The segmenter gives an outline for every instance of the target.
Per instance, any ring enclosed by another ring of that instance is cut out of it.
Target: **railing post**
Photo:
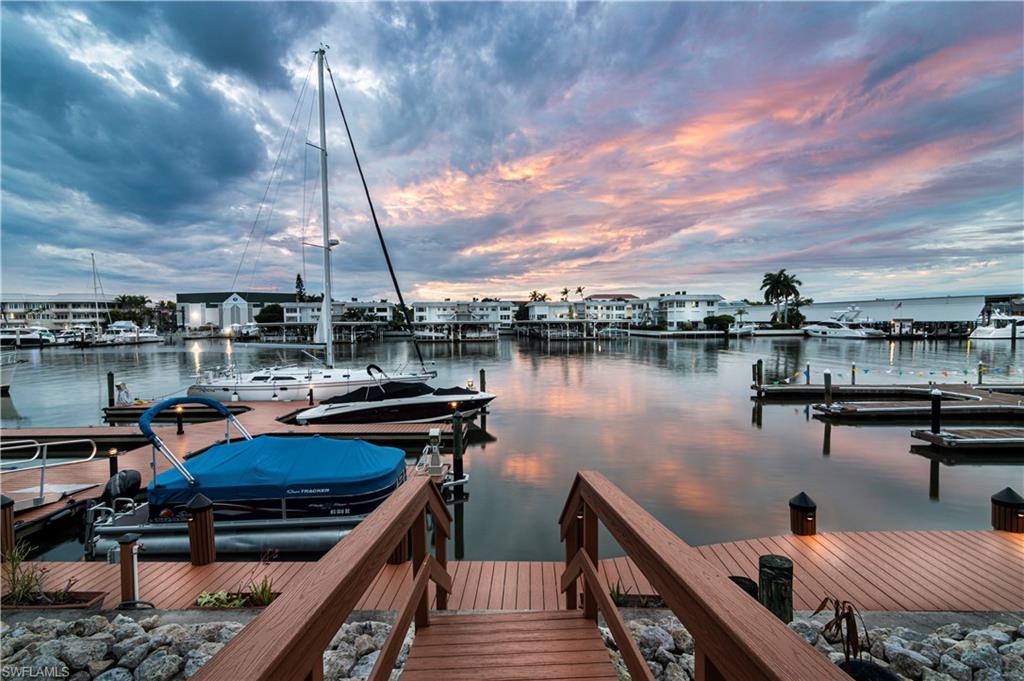
[[[447,538],[445,534],[439,530],[438,523],[438,518],[433,518],[435,553],[435,559],[442,568],[447,572]],[[447,606],[448,594],[443,589],[435,588],[436,596],[436,610],[446,610]]]
[[[124,535],[118,539],[119,547],[121,604],[131,604],[139,601],[138,584],[138,578],[135,558],[137,542],[141,535],[136,533]]]
[[[933,389],[930,394],[931,404],[931,432],[937,434],[941,431],[941,407],[942,395],[941,391],[937,389]]]
[[[15,538],[14,523],[14,501],[5,495],[0,496],[0,553],[4,558],[14,547],[16,542]]]
[[[455,482],[459,483],[464,476],[463,461],[463,435],[462,416],[461,412],[456,411],[453,415],[452,420],[453,450],[453,477]],[[456,484],[455,488],[456,496],[461,496],[463,492],[462,484]]]
[[[726,681],[725,677],[720,673],[698,643],[695,650],[695,681]]]
[[[793,561],[787,557],[770,554],[759,556],[759,597],[761,604],[781,620],[787,624],[792,621],[793,595]]]
[[[566,564],[567,566],[578,551],[580,547],[578,522],[571,522],[565,538],[565,548]],[[565,590],[565,607],[569,610],[577,610],[577,591],[576,580]]]
[[[583,508],[583,528],[582,547],[596,567],[598,564],[598,520],[596,514],[585,502]],[[589,619],[597,619],[597,602],[596,597],[590,584],[584,579],[584,616]]]
[[[204,565],[216,561],[214,524],[211,500],[201,493],[197,493],[186,505],[190,558],[192,565]]]
[[[413,576],[415,578],[427,554],[426,541],[426,509],[421,509],[411,526],[412,540],[412,554]],[[416,608],[415,621],[417,629],[429,626],[429,604],[427,590],[424,590]]]

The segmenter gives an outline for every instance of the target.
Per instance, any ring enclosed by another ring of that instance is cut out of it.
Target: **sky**
[[[2,290],[41,293],[92,291],[91,252],[107,293],[143,293],[156,299],[187,291],[242,290],[293,291],[296,273],[303,273],[310,293],[322,289],[322,250],[301,242],[321,243],[314,51],[322,41],[385,236],[407,299],[494,297],[521,299],[536,288],[556,298],[563,287],[647,295],[680,290],[756,299],[764,272],[784,268],[800,277],[802,294],[819,300],[1024,291],[1024,9],[1022,3],[550,3],[476,4],[123,3],[49,4],[2,3],[0,109]],[[331,252],[335,298],[395,298],[328,77],[326,111],[331,236],[342,242]]]

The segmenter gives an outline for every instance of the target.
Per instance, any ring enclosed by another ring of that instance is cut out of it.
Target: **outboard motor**
[[[134,499],[140,492],[142,480],[141,474],[137,470],[126,469],[119,472],[110,478],[104,487],[104,491],[102,497],[107,504],[113,504],[114,499],[126,497]]]

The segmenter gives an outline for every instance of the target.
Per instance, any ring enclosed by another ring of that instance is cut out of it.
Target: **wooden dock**
[[[937,447],[963,449],[1014,449],[1024,451],[1024,428],[988,429],[958,429],[942,430],[936,434],[928,430],[914,430],[910,433],[913,437]]]
[[[15,525],[18,536],[40,529],[47,520],[80,507],[83,502],[98,498],[110,476],[110,460],[97,441],[99,452],[92,460],[50,468],[46,470],[43,504],[32,505],[28,501],[39,496],[40,470],[0,470],[0,483],[6,495],[15,501]],[[241,411],[236,417],[252,435],[298,436],[315,434],[342,439],[359,439],[418,450],[427,443],[430,428],[440,428],[443,446],[452,443],[452,427],[450,423],[420,424],[342,424],[307,426],[288,425],[277,418],[295,410],[295,403],[279,402],[233,403]],[[169,448],[182,458],[202,451],[224,439],[225,425],[222,420],[186,424],[179,436],[173,426],[160,426],[158,432]],[[34,439],[41,442],[85,438],[94,439],[98,433],[114,430],[120,438],[137,427],[87,427],[63,428],[6,429],[0,432],[2,440]],[[117,454],[118,470],[133,469],[141,472],[144,486],[152,480],[154,459],[151,446],[145,445]],[[155,459],[156,474],[170,469],[170,463],[160,454]]]
[[[1016,404],[1024,392],[1024,384],[993,384],[989,385],[960,383],[904,384],[867,384],[857,385],[832,383],[832,401],[854,402],[863,401],[888,401],[905,400],[929,401],[931,390],[938,389],[944,394],[943,400],[992,400],[999,403]],[[826,400],[825,386],[821,384],[790,384],[752,384],[751,389],[755,391],[757,398],[770,402],[812,402]]]
[[[794,562],[794,608],[813,611],[825,594],[840,596],[869,611],[983,611],[1024,610],[1024,535],[990,531],[896,531],[892,532],[835,532],[808,536],[783,535],[695,547],[702,556],[729,574],[757,578],[758,556],[771,553],[789,556]],[[447,608],[466,611],[556,611],[565,607],[559,585],[564,563],[556,561],[454,561],[447,563],[453,586]],[[306,570],[316,570],[316,562],[223,562],[197,567],[185,562],[140,562],[140,596],[162,610],[191,608],[202,591],[243,590],[250,578],[271,577],[275,591],[285,592],[298,582]],[[74,575],[77,590],[108,592],[103,608],[114,608],[119,601],[119,565],[98,562],[45,563],[47,585],[55,588]],[[356,605],[356,610],[398,610],[409,595],[411,564],[384,565]],[[613,587],[630,596],[657,597],[657,592],[631,558],[617,557],[598,561],[598,575],[606,593]],[[436,603],[435,588],[427,588],[432,608]]]

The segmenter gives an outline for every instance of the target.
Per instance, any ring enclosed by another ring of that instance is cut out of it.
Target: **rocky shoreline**
[[[245,626],[238,621],[206,621],[191,623],[163,622],[159,614],[137,619],[118,613],[111,619],[99,614],[69,621],[41,617],[12,625],[0,623],[0,678],[20,680],[58,678],[74,681],[182,681],[191,677]],[[324,681],[343,681],[367,678],[392,627],[389,623],[369,620],[346,623],[339,630],[324,653]],[[413,631],[410,627],[392,677],[397,678],[411,645]]]
[[[920,631],[904,626],[868,628],[867,634],[861,633],[860,642],[865,651],[860,658],[876,663],[908,681],[1024,681],[1024,621],[1013,624],[995,622],[981,628],[969,628],[956,623],[945,624],[930,631]],[[692,681],[694,674],[693,637],[670,612],[632,615],[626,624],[657,681]],[[837,663],[844,660],[841,642],[831,642],[822,634],[826,618],[796,618],[789,626],[811,646]],[[609,630],[602,625],[601,633],[621,679],[628,680],[629,676]]]

